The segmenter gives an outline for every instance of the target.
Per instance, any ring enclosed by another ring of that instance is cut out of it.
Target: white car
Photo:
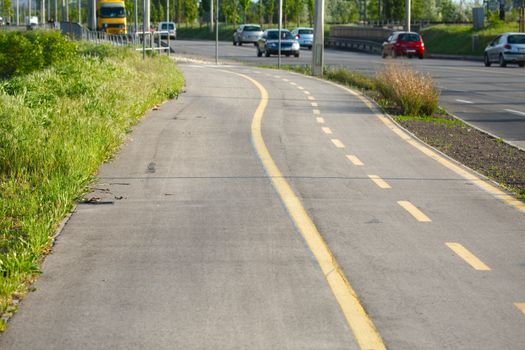
[[[489,67],[493,63],[499,63],[500,67],[504,67],[509,63],[513,63],[518,64],[520,68],[525,66],[525,33],[504,33],[493,40],[486,48],[484,54],[484,60],[485,66]]]
[[[295,28],[291,33],[295,36],[301,47],[307,47],[311,50],[312,49],[313,41],[313,28],[299,27],[300,28]]]
[[[166,34],[161,34],[163,37],[169,35],[170,40],[171,39],[175,39],[176,37],[176,24],[173,22],[159,22],[158,29],[159,32],[166,32]]]

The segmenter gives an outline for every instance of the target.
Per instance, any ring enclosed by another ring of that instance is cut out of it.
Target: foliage
[[[438,25],[426,28],[421,31],[425,43],[426,49],[428,53],[452,54],[461,55],[482,55],[484,50],[488,43],[498,35],[504,32],[518,31],[518,23],[506,23],[498,22],[498,25],[492,25],[480,30],[474,30],[471,25]],[[473,51],[472,42],[472,35],[478,36],[478,42]]]
[[[68,60],[74,55],[76,48],[76,44],[68,40],[57,31],[37,31],[24,32],[20,31],[0,31],[0,78],[6,78],[15,75],[26,74],[39,69]]]
[[[433,115],[438,109],[438,105],[439,93],[435,87],[432,77],[427,74],[418,73],[406,66],[398,65],[389,65],[377,74],[376,79],[377,87],[382,96],[393,103],[400,108],[402,114],[412,116],[424,116]]]
[[[101,49],[82,45],[77,54],[68,60],[28,74],[14,77],[0,84],[0,184],[0,315],[13,312],[9,306],[11,299],[25,293],[31,281],[38,272],[40,259],[50,249],[51,237],[59,222],[85,190],[100,164],[114,153],[123,140],[129,127],[151,106],[177,94],[183,85],[182,76],[172,61],[162,55],[144,61],[133,50],[105,47]]]

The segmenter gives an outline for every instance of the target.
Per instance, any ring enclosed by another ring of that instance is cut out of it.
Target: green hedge
[[[57,31],[45,31],[38,30],[34,31],[0,31],[0,78],[7,78],[14,75],[26,74],[38,70],[42,69],[51,65],[66,61],[74,57],[76,50],[76,44],[63,36]]]

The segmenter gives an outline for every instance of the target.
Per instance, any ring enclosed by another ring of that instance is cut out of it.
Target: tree
[[[186,23],[190,24],[194,23],[197,17],[198,13],[198,5],[196,0],[185,0],[184,3],[184,11],[186,18]]]
[[[247,20],[248,10],[251,3],[251,0],[239,0],[239,2],[243,12],[243,19],[244,23],[247,23],[248,19]]]
[[[296,26],[301,26],[301,16],[304,10],[305,5],[304,0],[291,0],[292,4],[291,5],[291,19],[298,25]]]
[[[264,5],[266,14],[268,19],[267,23],[272,24],[273,24],[274,13],[275,3],[276,0],[262,0]]]
[[[310,27],[313,27],[314,18],[315,0],[306,0],[306,4],[309,22],[310,23]]]

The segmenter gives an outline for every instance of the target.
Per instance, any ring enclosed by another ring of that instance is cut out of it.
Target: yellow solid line
[[[525,303],[514,303],[515,306],[521,311],[522,311],[523,314],[525,314]]]
[[[315,97],[311,96],[308,96],[308,100],[315,100]]]
[[[349,155],[345,156],[355,165],[358,166],[362,166],[364,165],[362,161],[357,157],[354,155]]]
[[[267,148],[262,135],[261,124],[268,101],[268,93],[264,87],[254,79],[243,74],[229,72],[238,75],[250,81],[260,90],[261,100],[254,114],[251,127],[253,143],[267,173],[296,226],[314,255],[351,329],[361,349],[387,350],[377,330],[361,304],[355,292],[347,279],[328,246],[304,208],[300,200],[293,191],[289,184],[275,163]]]
[[[383,189],[390,189],[391,187],[389,184],[378,176],[376,175],[368,175],[369,178],[379,187]]]
[[[397,203],[407,211],[415,218],[419,221],[422,222],[431,222],[431,220],[416,207],[411,203],[407,201],[398,201]]]
[[[313,114],[318,115],[320,114],[320,110],[318,109],[313,109]]]
[[[338,148],[345,148],[345,145],[338,139],[331,139],[332,143]]]
[[[314,102],[311,102],[311,106],[314,107],[318,107],[318,103]]]
[[[323,117],[317,117],[316,119],[317,123],[318,123],[322,124],[326,122],[325,121]]]
[[[330,128],[326,127],[322,127],[323,132],[326,134],[332,134],[332,132]]]
[[[484,271],[490,271],[491,269],[473,254],[460,244],[451,242],[446,242],[445,244],[467,263],[477,270]]]

